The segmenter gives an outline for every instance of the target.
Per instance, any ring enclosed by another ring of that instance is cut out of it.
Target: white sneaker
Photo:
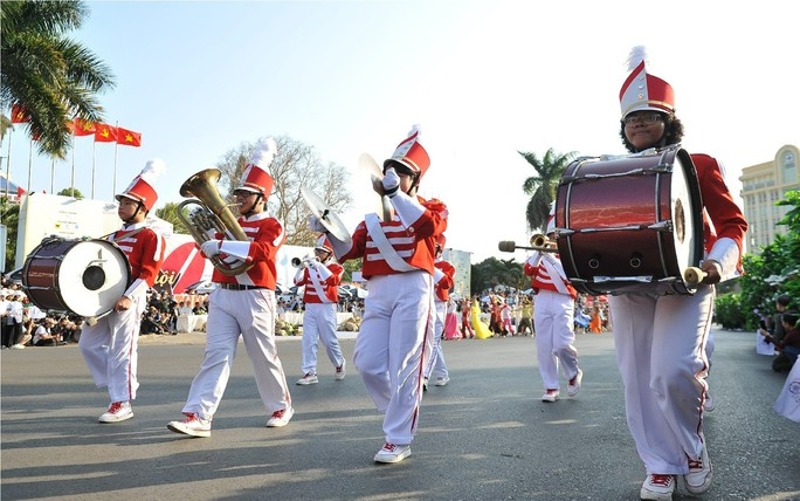
[[[281,427],[286,426],[294,415],[294,410],[291,406],[287,408],[279,410],[274,412],[266,424],[267,427]]]
[[[387,442],[377,453],[374,457],[374,462],[390,464],[400,462],[411,455],[411,450],[410,445],[399,445],[391,444]]]
[[[346,374],[346,363],[347,362],[343,361],[341,366],[335,368],[335,379],[338,380],[342,380],[345,378]]]
[[[315,374],[309,373],[307,373],[295,383],[298,385],[307,385],[316,384],[320,381],[318,381],[318,377]]]
[[[436,380],[435,385],[438,386],[446,386],[450,380],[448,376],[444,376],[446,377],[438,377]]]
[[[541,400],[544,402],[551,402],[549,403],[555,402],[558,400],[560,392],[556,389],[548,389],[542,397]]]
[[[648,474],[640,490],[640,500],[663,501],[671,501],[676,487],[676,479],[674,475],[662,474]]]
[[[567,392],[570,397],[573,397],[577,395],[581,387],[583,372],[580,368],[577,373],[568,383]]]
[[[700,460],[696,460],[688,459],[689,473],[683,475],[684,482],[686,490],[693,495],[697,495],[705,493],[710,488],[713,474],[711,462],[707,451],[707,447],[704,446]]]
[[[424,392],[428,391],[429,382],[427,377],[423,378],[423,383],[422,388]]]
[[[130,402],[113,402],[109,407],[107,411],[98,418],[99,423],[112,423],[124,421],[133,418],[134,416]]]
[[[202,419],[195,413],[188,413],[183,421],[173,421],[167,424],[167,428],[174,432],[184,434],[193,437],[197,437],[206,438],[210,437],[211,425],[211,420]]]
[[[25,346],[22,344],[15,344],[11,346],[10,345],[10,349],[15,350],[21,350],[25,349]]]

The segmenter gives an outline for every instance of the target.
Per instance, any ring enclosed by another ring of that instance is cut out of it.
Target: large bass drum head
[[[65,254],[58,270],[57,285],[66,307],[75,314],[87,317],[98,316],[111,310],[127,288],[130,275],[128,259],[115,243],[102,240],[90,240],[81,242],[74,246]]]
[[[674,234],[671,241],[674,246],[674,255],[677,260],[678,270],[685,270],[689,267],[698,266],[703,256],[703,246],[702,205],[695,167],[689,155],[685,150],[678,149],[673,162],[670,195],[671,218],[673,225]]]

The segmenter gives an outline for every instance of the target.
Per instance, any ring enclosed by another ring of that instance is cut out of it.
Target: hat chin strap
[[[122,221],[127,224],[125,225],[131,224],[135,217],[137,216],[144,206],[142,202],[138,202],[136,211],[128,218]]]
[[[254,209],[263,198],[263,194],[262,193],[258,193],[256,198],[251,207],[247,212],[242,214],[245,218],[249,218],[251,216],[255,214]]]

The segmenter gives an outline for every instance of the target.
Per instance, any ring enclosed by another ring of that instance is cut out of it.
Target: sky
[[[216,164],[229,150],[266,136],[285,135],[312,146],[321,159],[347,169],[354,208],[340,215],[350,230],[378,205],[367,176],[358,168],[358,157],[366,152],[382,163],[416,123],[432,162],[419,190],[422,197],[442,199],[449,208],[448,247],[471,252],[473,265],[491,256],[504,260],[525,255],[499,252],[498,241],[513,240],[525,246],[530,235],[524,218],[528,196],[522,190],[523,181],[536,172],[517,152],[530,151],[541,157],[548,151],[594,156],[625,153],[619,138],[619,89],[628,74],[626,62],[632,46],[646,46],[649,72],[668,81],[675,89],[677,114],[685,126],[684,148],[713,155],[724,164],[729,188],[739,198],[741,168],[772,161],[780,146],[800,143],[800,106],[797,99],[800,82],[796,18],[787,11],[790,3],[770,1],[737,5],[720,1],[634,2],[487,0],[332,1],[185,1],[87,2],[91,13],[82,27],[68,36],[83,43],[110,67],[118,85],[99,97],[107,123],[142,133],[141,148],[94,142],[91,137],[76,137],[74,154],[59,163],[30,152],[30,143],[21,128],[11,133],[11,179],[21,185],[35,191],[68,189],[74,172],[76,187],[86,196],[111,201],[152,158],[163,158],[168,168],[158,181],[159,207],[168,202],[180,202],[179,187],[191,174]],[[8,157],[8,138],[1,144],[2,157]]]

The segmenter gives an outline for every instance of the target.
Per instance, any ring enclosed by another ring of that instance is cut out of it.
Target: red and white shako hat
[[[158,195],[155,189],[155,179],[165,170],[165,163],[159,159],[148,160],[146,165],[139,175],[135,177],[128,187],[121,193],[118,194],[114,197],[118,200],[123,197],[139,202],[145,207],[147,211],[151,211],[157,201]]]
[[[384,162],[384,172],[392,162],[397,162],[411,169],[417,176],[418,181],[425,173],[430,165],[430,159],[428,154],[424,147],[419,142],[420,131],[418,125],[414,125],[407,138],[402,141],[396,148],[391,157]]]
[[[665,113],[674,113],[675,109],[674,91],[670,84],[658,77],[647,73],[646,68],[646,52],[644,46],[636,46],[631,51],[628,61],[628,67],[631,72],[621,87],[619,98],[621,107],[621,114],[622,120],[632,112],[650,110]]]
[[[551,205],[545,235],[549,235],[555,232],[555,201]]]
[[[331,244],[326,235],[327,234],[321,234],[317,239],[315,245],[315,250],[326,251],[324,252],[333,253],[333,249]]]
[[[269,137],[258,142],[254,151],[241,177],[240,184],[235,190],[245,190],[257,193],[263,194],[265,198],[269,196],[272,190],[274,184],[274,180],[270,174],[269,167],[272,162],[277,151],[277,147],[273,138]]]
[[[441,234],[436,237],[436,248],[439,250],[443,251],[445,247],[446,242],[446,238],[444,234]]]

